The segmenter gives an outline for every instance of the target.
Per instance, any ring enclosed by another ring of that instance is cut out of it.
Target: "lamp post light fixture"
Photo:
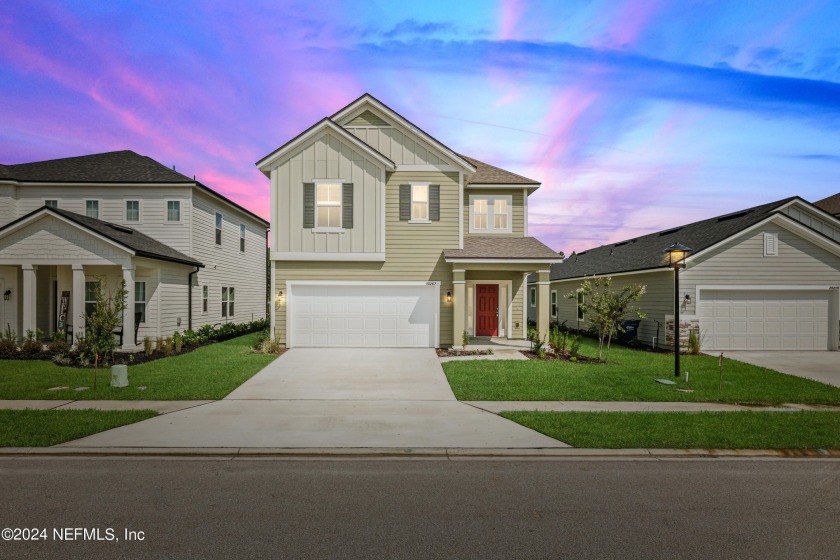
[[[694,250],[678,242],[662,251],[668,254],[669,258],[669,266],[674,269],[674,351],[675,355],[674,370],[674,374],[677,379],[680,375],[680,316],[679,271],[680,266],[685,266],[684,262],[687,255]]]

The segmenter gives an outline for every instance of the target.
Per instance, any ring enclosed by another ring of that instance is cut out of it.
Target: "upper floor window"
[[[244,252],[245,250],[245,235],[246,229],[244,224],[240,224],[240,252]]]
[[[411,183],[411,221],[416,222],[429,222],[429,183]]]
[[[181,222],[181,202],[177,200],[168,200],[166,203],[167,207],[166,222]]]
[[[470,197],[470,233],[512,233],[511,216],[512,197],[508,195],[475,195]]]
[[[315,228],[341,228],[341,219],[342,201],[341,197],[342,185],[340,182],[330,183],[325,182],[323,183],[316,183],[316,199]]]
[[[125,222],[138,222],[140,219],[140,200],[126,200],[125,215]]]
[[[58,200],[56,199],[48,199],[44,201],[44,205],[47,207],[52,208],[58,208]]]
[[[99,219],[99,200],[86,200],[86,208],[85,206],[86,216],[89,217]]]
[[[221,245],[222,241],[222,214],[216,211],[215,216],[215,245]]]

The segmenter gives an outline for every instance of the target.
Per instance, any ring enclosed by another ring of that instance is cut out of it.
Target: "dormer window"
[[[470,233],[512,233],[511,221],[512,197],[508,195],[471,195],[470,200],[470,222],[469,227]]]

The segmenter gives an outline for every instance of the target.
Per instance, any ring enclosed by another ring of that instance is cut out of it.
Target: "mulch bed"
[[[465,356],[488,355],[492,355],[493,352],[490,350],[453,350],[441,348],[437,348],[436,351],[438,357],[450,357]]]
[[[573,361],[567,353],[560,356],[559,360],[555,356],[553,353],[546,353],[545,358],[540,358],[538,354],[528,350],[520,350],[521,353],[531,360],[550,361]],[[596,358],[591,358],[584,356],[578,355],[574,362],[577,363],[603,363]]]

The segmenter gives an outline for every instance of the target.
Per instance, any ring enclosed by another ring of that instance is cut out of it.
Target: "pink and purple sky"
[[[206,0],[190,2],[6,0],[0,12],[0,163],[10,164],[131,148],[192,176],[264,217],[268,217],[269,183],[253,163],[318,120],[368,91],[453,149],[543,182],[542,188],[530,198],[530,232],[565,254],[794,195],[813,201],[840,192],[840,1],[826,0],[740,2],[664,0],[425,2],[420,6],[403,6],[389,1],[233,2]]]

